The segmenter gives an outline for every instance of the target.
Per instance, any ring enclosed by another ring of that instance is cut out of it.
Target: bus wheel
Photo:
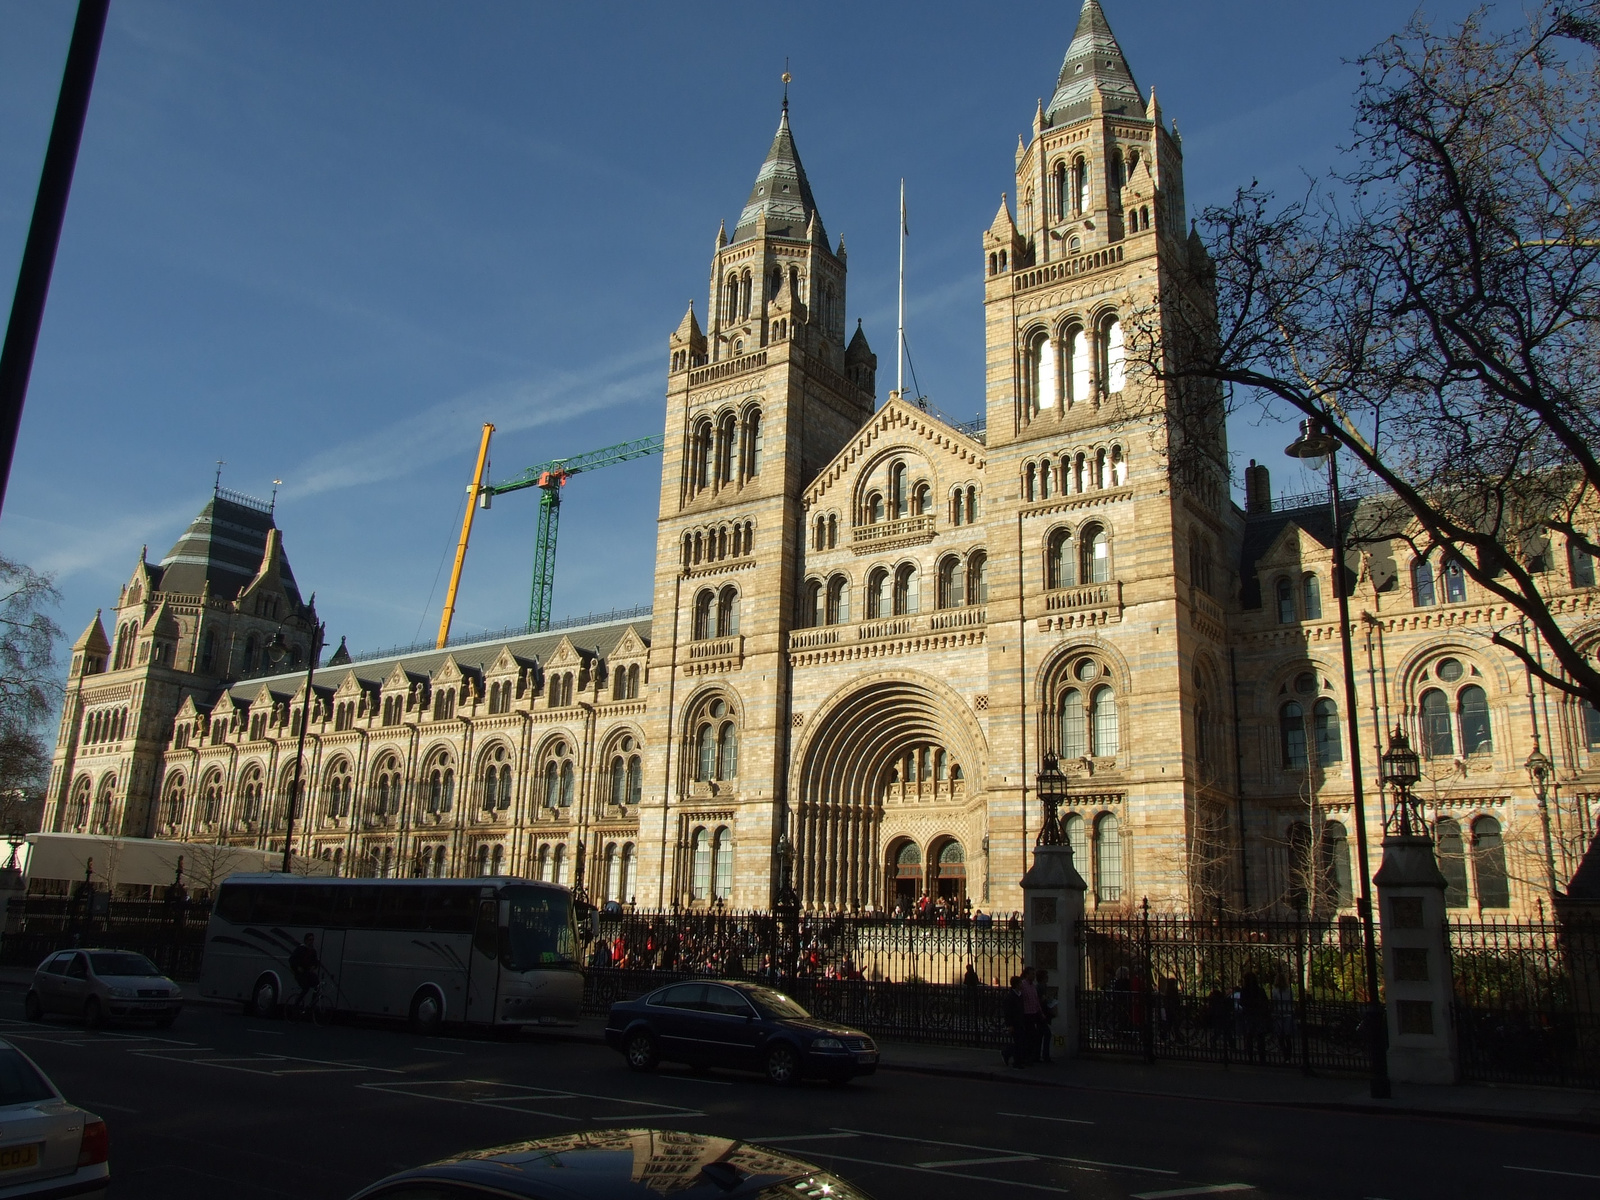
[[[443,1023],[443,1004],[437,992],[429,987],[418,992],[413,999],[410,1009],[410,1025],[413,1032],[419,1035],[428,1036],[437,1033]]]
[[[277,984],[270,976],[263,976],[255,985],[249,1007],[249,1015],[264,1019],[269,1019],[277,1016],[279,996]]]
[[[656,1067],[659,1057],[655,1039],[649,1032],[641,1030],[631,1035],[625,1044],[625,1058],[630,1069],[639,1072],[648,1072]]]

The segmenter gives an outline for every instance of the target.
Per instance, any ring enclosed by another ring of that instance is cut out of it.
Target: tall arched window
[[[967,602],[971,605],[984,605],[987,601],[987,557],[985,551],[977,550],[969,555],[967,565]]]
[[[1435,838],[1439,868],[1446,881],[1445,900],[1447,908],[1466,908],[1469,902],[1467,871],[1462,831],[1458,822],[1453,817],[1443,816],[1438,819],[1435,826]]]
[[[736,441],[736,419],[732,413],[726,413],[718,422],[715,453],[716,461],[716,481],[721,484],[731,483],[734,479],[734,457]]]
[[[1322,615],[1321,593],[1319,580],[1315,574],[1306,574],[1302,581],[1302,609],[1306,620],[1320,620]]]
[[[867,611],[866,616],[869,621],[889,615],[889,574],[887,569],[880,567],[874,569],[869,575],[867,587]]]
[[[1082,693],[1075,687],[1063,693],[1058,705],[1059,752],[1062,758],[1075,759],[1084,757],[1087,751],[1087,729],[1086,712]]]
[[[603,854],[603,898],[608,901],[620,900],[620,860],[619,849],[616,843],[612,842],[606,844]]]
[[[1068,170],[1065,162],[1057,161],[1052,174],[1052,207],[1055,217],[1064,220],[1069,214],[1069,197]]]
[[[708,898],[712,878],[711,841],[709,832],[702,826],[694,830],[692,837],[692,855],[691,900],[704,900]]]
[[[1415,560],[1411,566],[1413,598],[1414,604],[1419,607],[1433,606],[1436,602],[1436,595],[1433,571],[1431,565],[1424,559]]]
[[[1081,536],[1082,561],[1080,575],[1085,584],[1107,582],[1110,576],[1109,540],[1105,527],[1093,523],[1084,529]]]
[[[1066,402],[1069,407],[1089,402],[1093,397],[1093,367],[1090,343],[1085,329],[1080,325],[1074,325],[1067,330],[1064,341],[1068,363],[1066,397]]]
[[[762,414],[760,408],[752,408],[745,413],[741,443],[744,475],[749,479],[759,475],[763,456],[764,432]]]
[[[1482,816],[1472,823],[1474,873],[1479,908],[1508,908],[1510,904],[1508,873],[1500,823],[1493,816]]]
[[[961,607],[965,600],[965,569],[963,561],[958,555],[950,555],[941,560],[938,570],[938,585],[937,606],[941,609]]]
[[[886,509],[882,493],[874,491],[868,495],[864,504],[864,510],[867,523],[872,524],[882,523],[886,518]]]
[[[329,819],[337,819],[349,817],[351,808],[351,793],[353,778],[349,761],[342,758],[329,768],[324,779],[326,814]]]
[[[815,579],[806,581],[799,617],[799,621],[802,627],[815,627],[823,624],[825,619],[825,601],[822,581]]]
[[[1297,701],[1289,701],[1280,708],[1280,737],[1284,768],[1290,770],[1305,770],[1308,765],[1304,711]]]
[[[841,575],[835,575],[828,581],[826,623],[830,625],[846,623],[850,620],[850,591],[848,579]]]
[[[559,843],[555,849],[553,859],[553,881],[564,886],[568,882],[567,877],[568,858],[567,847],[565,843]]]
[[[1072,175],[1074,213],[1081,215],[1089,211],[1089,165],[1081,155],[1074,160]]]
[[[695,598],[692,625],[692,639],[697,640],[706,640],[713,636],[713,615],[714,593],[707,589],[700,592]]]
[[[1430,688],[1421,695],[1419,704],[1423,754],[1428,758],[1448,757],[1454,755],[1453,722],[1448,699],[1442,691]]]
[[[1114,316],[1106,320],[1101,328],[1102,385],[1106,394],[1118,394],[1124,389],[1126,377],[1126,354],[1123,332],[1118,318]]]
[[[1050,590],[1075,586],[1074,558],[1070,530],[1058,529],[1050,534],[1047,544],[1046,585]]]
[[[712,891],[714,899],[726,900],[731,897],[733,874],[733,847],[731,830],[724,826],[717,829],[713,842],[713,856]]]
[[[246,769],[240,786],[240,818],[246,822],[254,822],[263,818],[264,781],[260,768],[252,765]],[[207,824],[214,823],[220,810],[222,779],[220,773],[214,773],[208,778],[204,796],[204,819]]]
[[[626,803],[637,806],[641,802],[642,792],[642,757],[636,754],[629,757],[627,771],[627,786]]]
[[[1323,878],[1323,895],[1331,906],[1338,909],[1348,908],[1352,902],[1352,876],[1347,829],[1341,822],[1329,821],[1324,826],[1320,855]]]
[[[739,613],[738,592],[736,588],[730,585],[724,587],[718,597],[717,610],[716,637],[730,637],[739,633]]]
[[[1458,694],[1458,706],[1463,754],[1488,753],[1492,751],[1492,740],[1488,705],[1485,690],[1477,685],[1469,685],[1462,688]]]
[[[715,731],[709,722],[701,725],[697,733],[697,771],[696,778],[701,781],[710,781],[715,778],[716,758]]]
[[[893,599],[894,615],[905,615],[914,614],[919,611],[919,574],[915,565],[907,563],[898,567],[895,574]]]
[[[636,862],[636,845],[631,841],[624,844],[622,851],[622,865],[618,899],[624,903],[632,903],[635,886]]]
[[[1095,821],[1094,866],[1096,900],[1101,903],[1115,903],[1121,900],[1123,884],[1123,862],[1120,823],[1114,814],[1104,813]]]
[[[1110,687],[1103,685],[1094,689],[1090,697],[1091,710],[1090,717],[1092,751],[1095,756],[1108,757],[1117,755],[1119,747],[1119,725],[1117,705],[1115,695]]]
[[[897,462],[891,466],[889,473],[889,506],[891,519],[899,519],[908,515],[908,494],[907,471],[905,464]]]
[[[1093,871],[1089,860],[1087,830],[1085,822],[1081,814],[1074,812],[1066,815],[1061,822],[1067,845],[1071,847],[1074,866],[1081,873],[1087,869]]]
[[[1294,623],[1297,619],[1293,589],[1289,580],[1285,578],[1279,578],[1276,584],[1277,618],[1280,623],[1287,624]]]
[[[1313,735],[1317,763],[1324,767],[1342,761],[1342,746],[1340,736],[1338,710],[1334,701],[1325,697],[1314,701],[1312,712]]]
[[[721,727],[718,734],[717,751],[717,779],[722,780],[729,780],[737,778],[738,768],[738,735],[733,721],[726,721]]]
[[[1459,560],[1451,559],[1445,563],[1442,574],[1444,579],[1445,603],[1464,603],[1466,599],[1466,588],[1464,568]]]
[[[714,446],[713,426],[709,420],[703,420],[697,423],[692,441],[691,478],[691,493],[709,486],[712,476],[712,462]]]
[[[575,780],[575,768],[572,759],[566,759],[561,763],[560,774],[560,807],[567,808],[571,806],[574,798]]]
[[[166,824],[173,829],[181,828],[183,822],[186,792],[184,775],[180,772],[174,775],[167,785],[165,803],[165,814]]]

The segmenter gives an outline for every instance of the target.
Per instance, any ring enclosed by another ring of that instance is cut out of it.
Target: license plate
[[[28,1145],[8,1147],[0,1150],[0,1171],[23,1169],[37,1166],[39,1147],[37,1143]]]

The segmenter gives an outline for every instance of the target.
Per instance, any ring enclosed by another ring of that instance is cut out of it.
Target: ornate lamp
[[[1036,777],[1036,788],[1044,813],[1043,821],[1035,844],[1039,846],[1064,844],[1065,840],[1058,816],[1059,807],[1067,797],[1067,779],[1059,769],[1059,759],[1055,752],[1046,750],[1043,760],[1043,768]]]
[[[1547,887],[1552,900],[1557,896],[1557,889],[1548,798],[1549,785],[1555,774],[1555,765],[1542,751],[1537,744],[1524,765],[1535,788],[1543,835],[1544,862],[1547,878]]]
[[[1388,825],[1401,837],[1427,836],[1427,824],[1421,810],[1421,803],[1411,790],[1421,778],[1420,759],[1401,728],[1397,726],[1390,737],[1389,746],[1380,759],[1382,780],[1395,791],[1395,801]]]

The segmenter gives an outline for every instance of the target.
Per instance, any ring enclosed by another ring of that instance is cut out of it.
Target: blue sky
[[[145,542],[157,560],[208,497],[217,458],[226,485],[264,497],[281,478],[278,514],[295,572],[338,637],[361,650],[433,633],[482,420],[496,423],[492,475],[660,430],[668,337],[691,297],[704,312],[710,251],[720,219],[736,219],[777,122],[784,57],[791,59],[793,130],[828,231],[849,243],[849,323],[860,317],[892,380],[896,193],[902,175],[909,191],[908,338],[921,387],[941,409],[965,419],[982,409],[981,235],[1012,178],[1015,141],[1052,85],[1077,18],[1078,3],[614,4],[114,0],[0,532],[0,552],[57,574],[69,637],[115,597]],[[1348,132],[1355,71],[1342,63],[1404,24],[1409,5],[1356,0],[1334,5],[1250,0],[1103,0],[1137,79],[1181,129],[1191,212],[1256,179],[1290,193],[1327,165]],[[68,0],[0,0],[0,286],[10,299],[76,4]],[[575,480],[567,490],[554,606],[557,616],[649,601],[660,459],[646,459]],[[525,620],[537,493],[524,491],[479,514],[455,630],[494,629]],[[1231,431],[1235,452],[1270,462],[1278,491],[1313,487],[1280,453],[1293,430],[1242,424]],[[1469,3],[1430,5],[1437,22],[1459,20]]]

